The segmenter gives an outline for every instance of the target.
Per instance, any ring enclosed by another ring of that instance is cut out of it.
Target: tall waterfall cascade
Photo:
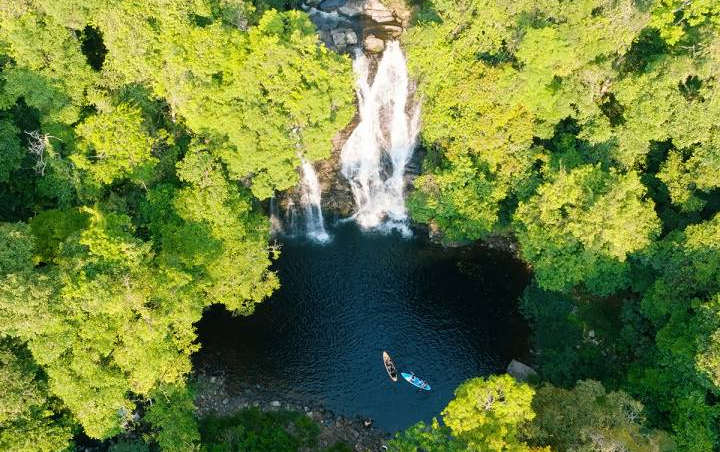
[[[321,207],[321,189],[317,175],[312,164],[302,159],[301,164],[302,177],[300,189],[301,195],[301,204],[304,210],[305,230],[307,237],[318,242],[326,242],[331,239],[325,228],[323,215]]]
[[[415,149],[419,129],[420,105],[411,101],[411,88],[405,59],[398,41],[388,43],[379,63],[374,79],[370,81],[370,61],[361,51],[357,52],[353,65],[356,76],[360,121],[341,150],[342,173],[350,184],[355,201],[357,210],[353,217],[360,227],[367,230],[391,231],[396,230],[407,236],[412,235],[408,225],[404,196],[405,186],[405,169]]]

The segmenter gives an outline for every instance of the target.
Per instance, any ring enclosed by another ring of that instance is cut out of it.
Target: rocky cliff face
[[[364,51],[376,65],[380,54],[385,50],[385,41],[396,40],[409,24],[411,12],[403,8],[388,8],[377,0],[306,0],[302,7],[309,15],[318,30],[319,37],[326,46],[336,51],[351,53],[358,51]],[[332,154],[330,158],[315,164],[322,191],[322,209],[330,221],[352,215],[355,210],[355,204],[350,185],[341,173],[340,153],[345,142],[360,120],[357,116],[346,128],[338,133],[332,143]],[[279,215],[287,228],[292,220],[292,209],[300,207],[300,198],[297,188],[278,194]],[[417,153],[407,168],[406,176],[409,180],[418,174],[420,157]]]
[[[385,6],[378,0],[307,0],[301,7],[307,12],[319,31],[320,39],[329,47],[339,52],[350,51],[361,46],[366,52],[379,53],[385,49],[385,41],[395,39],[400,36],[409,23],[410,17],[410,10],[398,7],[392,9]]]

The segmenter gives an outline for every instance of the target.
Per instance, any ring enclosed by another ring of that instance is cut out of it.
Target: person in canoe
[[[396,368],[393,362],[388,353],[384,351],[383,354],[383,359],[384,365],[389,376],[394,382],[397,382],[398,377]]]
[[[428,383],[414,375],[414,372],[408,373],[400,373],[406,381],[414,386],[419,389],[429,391],[432,389]]]

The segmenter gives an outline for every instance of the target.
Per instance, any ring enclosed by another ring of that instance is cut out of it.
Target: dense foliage
[[[313,26],[294,0],[0,0],[0,451],[72,451],[77,437],[105,440],[112,452],[197,451],[291,452],[316,447],[317,427],[301,414],[246,411],[229,418],[196,419],[192,391],[186,383],[192,353],[198,348],[193,325],[207,306],[220,303],[239,315],[247,315],[280,284],[269,267],[278,252],[268,244],[268,224],[258,202],[297,183],[299,160],[328,158],[331,138],[352,119],[354,99],[349,59],[320,46]],[[408,201],[414,218],[443,232],[445,242],[482,239],[493,234],[513,234],[535,277],[519,304],[533,329],[532,345],[539,378],[530,385],[503,375],[472,379],[460,386],[438,421],[409,428],[388,445],[393,452],[539,451],[711,451],[720,446],[720,103],[720,3],[713,0],[417,0],[415,23],[404,39],[423,104],[424,169]]]
[[[575,451],[592,452],[618,451],[659,452],[674,450],[674,443],[665,433],[648,429],[642,414],[643,406],[622,391],[608,393],[599,382],[591,380],[579,381],[572,390],[558,388],[546,383],[535,390],[527,384],[518,382],[508,375],[472,379],[462,384],[456,391],[456,395],[443,412],[443,426],[436,419],[430,426],[420,423],[399,435],[388,445],[391,452],[414,452],[425,450],[436,452],[500,452],[504,451],[523,452]]]
[[[257,407],[242,410],[230,416],[222,417],[211,415],[205,417],[191,429],[178,426],[172,428],[177,432],[187,432],[194,431],[197,436],[194,440],[202,442],[199,448],[192,442],[175,441],[180,438],[165,438],[165,444],[160,440],[161,450],[213,452],[300,452],[351,452],[350,448],[342,442],[326,447],[319,446],[320,427],[303,413],[287,411],[260,411]],[[150,448],[146,442],[138,439],[122,439],[112,442],[107,452],[149,452]],[[167,419],[177,418],[168,404],[160,410],[171,415]],[[170,398],[166,401],[178,401]]]
[[[720,2],[660,0],[643,2],[592,0],[564,1],[435,0],[420,2],[415,25],[404,40],[423,101],[423,139],[427,152],[424,171],[409,202],[415,218],[442,230],[445,241],[474,240],[493,234],[515,234],[523,257],[534,270],[534,281],[521,301],[521,309],[532,325],[535,364],[543,381],[575,390],[538,388],[534,401],[536,416],[529,444],[550,446],[555,450],[654,450],[642,430],[622,424],[621,412],[632,411],[652,426],[670,431],[680,451],[710,451],[718,448],[719,376],[720,214]],[[545,403],[573,416],[602,423],[589,432],[542,413]],[[578,380],[597,379],[616,392],[596,408],[580,401],[603,388]],[[634,446],[584,446],[576,442],[620,433]],[[641,413],[628,394],[646,405]]]
[[[350,60],[320,46],[313,26],[304,12],[271,10],[281,4],[235,0],[121,0],[0,0],[0,349],[3,386],[0,405],[0,450],[63,450],[80,431],[92,438],[105,439],[134,427],[140,417],[154,444],[167,451],[195,450],[199,440],[192,399],[184,385],[191,367],[190,354],[198,348],[193,325],[210,304],[222,304],[239,315],[247,315],[279,285],[269,265],[277,253],[269,246],[269,227],[257,201],[296,184],[300,158],[315,160],[329,156],[331,137],[349,122],[355,109]]]

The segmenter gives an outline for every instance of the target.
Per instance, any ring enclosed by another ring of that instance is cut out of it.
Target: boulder
[[[510,363],[507,368],[507,373],[517,380],[523,382],[528,380],[532,376],[537,376],[537,372],[529,366],[513,359]]]
[[[347,0],[325,0],[320,4],[320,8],[327,11],[331,11],[345,5],[346,1]]]
[[[377,23],[389,23],[396,22],[395,16],[391,10],[390,10],[377,0],[368,0],[364,8],[363,14],[373,21]]]
[[[396,20],[392,12],[386,10],[382,11],[372,10],[374,11],[366,11],[367,15],[373,22],[381,24],[386,24],[395,23]]]
[[[381,39],[380,39],[373,35],[369,35],[365,37],[363,44],[366,51],[376,53],[380,53],[384,51],[385,47],[385,42]]]
[[[341,29],[332,32],[332,38],[334,45],[338,48],[343,48],[347,46],[346,37],[346,30]]]
[[[277,401],[272,401],[271,403],[270,401],[270,406],[276,408],[282,407],[281,406],[281,402]]]
[[[367,33],[383,39],[393,39],[399,37],[402,33],[404,29],[401,26],[393,24],[384,24],[370,27],[369,26],[366,30]]]
[[[354,31],[350,30],[346,32],[345,37],[345,42],[349,45],[355,45],[358,43],[358,39],[357,35]]]
[[[326,30],[320,30],[318,33],[320,41],[324,43],[325,45],[329,47],[333,45],[333,38],[331,32]]]
[[[362,13],[362,9],[361,7],[346,5],[347,6],[338,7],[337,12],[341,15],[352,18],[357,16],[361,14]]]
[[[341,19],[339,15],[335,12],[329,13],[312,8],[309,12],[309,15],[311,20],[317,28],[319,30],[331,30],[336,28],[341,24]]]

